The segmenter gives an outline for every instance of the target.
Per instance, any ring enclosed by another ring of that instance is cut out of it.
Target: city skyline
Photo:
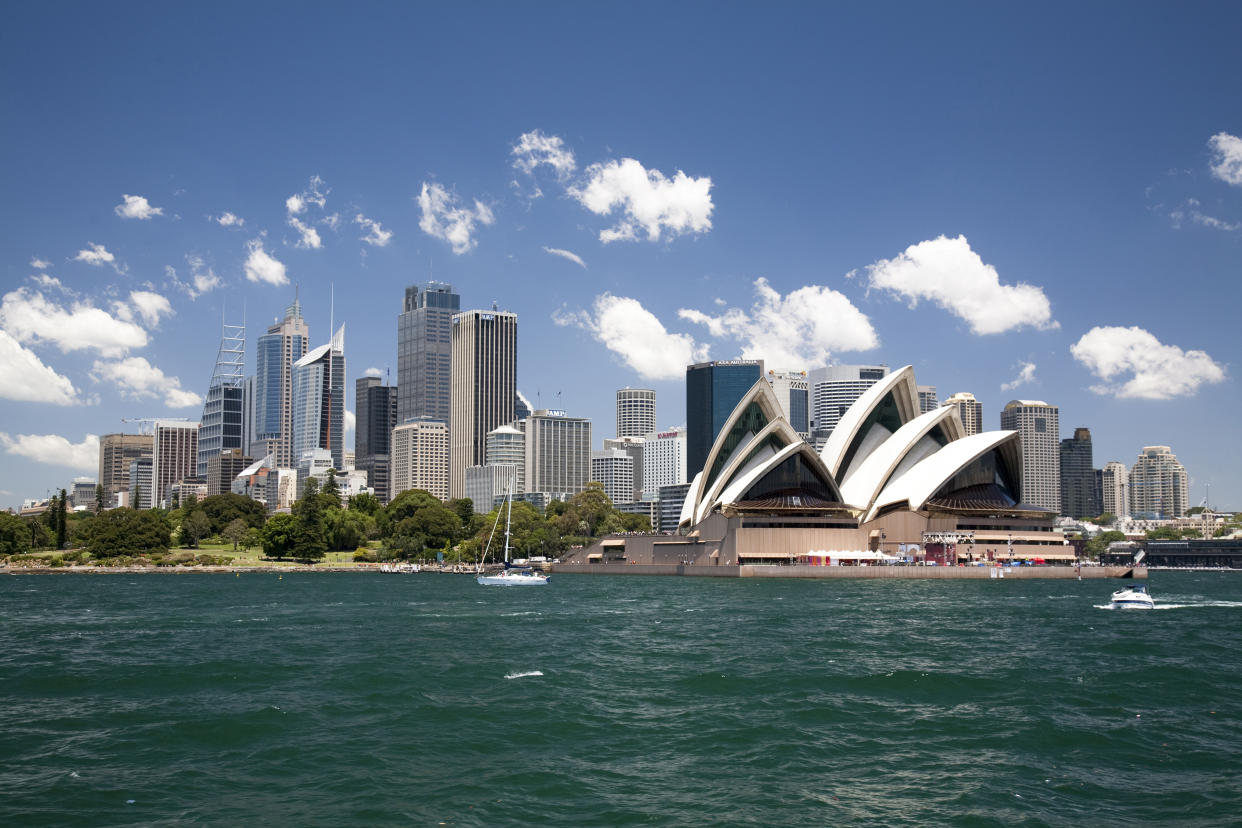
[[[1060,410],[1059,440],[1089,427],[1097,469],[1114,460],[1131,466],[1145,446],[1170,446],[1188,472],[1191,506],[1211,487],[1213,506],[1242,509],[1235,321],[1242,242],[1242,118],[1230,36],[1242,9],[1131,7],[1122,23],[1105,7],[996,8],[978,5],[884,9],[639,6],[662,17],[660,31],[606,9],[582,9],[565,21],[549,9],[490,7],[481,23],[469,9],[374,9],[367,15],[298,7],[308,39],[334,48],[308,57],[303,39],[269,38],[288,10],[276,5],[252,10],[172,8],[136,27],[137,9],[17,7],[2,38],[6,206],[0,332],[0,508],[97,473],[100,436],[129,430],[121,418],[200,418],[225,324],[246,324],[246,375],[254,374],[257,338],[298,294],[315,343],[344,322],[351,330],[345,411],[355,411],[355,380],[370,373],[397,378],[397,318],[407,286],[450,283],[465,309],[498,307],[521,317],[516,386],[535,405],[593,421],[595,450],[612,429],[618,388],[655,389],[661,430],[685,424],[685,366],[712,360],[759,359],[777,373],[835,365],[911,364],[940,397],[972,392],[991,431],[1009,400],[1042,399]],[[665,57],[635,66],[626,43]],[[494,82],[520,62],[524,84]],[[602,44],[586,36],[605,24],[612,37]]]

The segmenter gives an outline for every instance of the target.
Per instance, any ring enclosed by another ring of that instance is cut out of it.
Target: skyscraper
[[[806,439],[810,432],[809,417],[809,392],[810,386],[806,372],[777,372],[769,369],[767,377],[791,426]]]
[[[460,311],[460,298],[451,285],[437,282],[428,282],[420,288],[412,285],[405,290],[402,313],[398,317],[397,396],[397,422],[401,423],[412,417],[430,417],[448,422],[451,415],[451,336],[452,316]]]
[[[926,385],[917,385],[917,390],[920,409],[920,413],[926,413],[935,409],[939,406],[936,386]]]
[[[685,428],[674,428],[669,430],[648,435],[643,447],[643,459],[642,500],[653,501],[659,499],[661,490],[665,487],[687,484],[686,433]]]
[[[229,449],[241,449],[243,454],[250,448],[243,441],[245,410],[245,326],[222,324],[222,336],[213,373],[205,401],[199,434],[197,468],[197,477],[207,478],[210,459]]]
[[[526,457],[525,462],[525,492],[566,493],[571,494],[582,491],[591,478],[592,422],[588,419],[569,417],[561,410],[537,410],[524,421]]]
[[[389,501],[391,432],[397,423],[397,406],[398,390],[396,386],[382,385],[379,377],[365,376],[356,380],[355,397],[355,468],[367,474],[367,485],[375,490],[375,495],[383,504]]]
[[[510,425],[502,425],[490,431],[485,438],[484,465],[512,465],[515,470],[514,494],[522,494],[525,490],[525,436],[524,432]]]
[[[643,458],[645,447],[645,439],[641,437],[619,437],[612,439],[606,439],[602,441],[602,447],[604,451],[619,450],[627,454],[632,459],[632,472],[633,490],[626,500],[618,501],[614,498],[614,502],[628,503],[641,500],[644,488],[643,473],[644,467]],[[599,478],[593,478],[602,482]]]
[[[253,458],[246,456],[240,448],[225,449],[209,459],[206,477],[207,495],[211,496],[230,493],[232,489],[232,485],[237,476],[253,463]]]
[[[422,489],[442,501],[448,499],[448,485],[449,432],[446,422],[424,417],[416,417],[395,427],[392,433],[391,460],[391,487],[394,500],[401,492],[413,489]]]
[[[516,397],[516,364],[517,314],[492,309],[466,311],[452,316],[451,335],[450,451],[449,488],[451,498],[464,497],[464,471],[466,467],[483,464],[486,433],[499,426],[513,422]]]
[[[105,435],[100,439],[100,453],[99,480],[104,489],[104,505],[109,508],[117,503],[117,494],[131,491],[130,467],[133,462],[140,459],[151,459],[153,452],[153,437],[145,434],[134,435],[114,433]]]
[[[811,427],[814,431],[817,444],[828,437],[845,411],[869,388],[889,373],[888,365],[837,365],[812,370],[808,374],[811,398]]]
[[[176,420],[155,420],[154,425],[152,466],[152,506],[159,506],[164,503],[172,486],[188,478],[196,478],[199,422],[192,423]]]
[[[293,365],[308,352],[309,328],[303,318],[300,303],[296,297],[292,304],[286,308],[283,320],[275,323],[257,341],[255,387],[255,445],[250,448],[251,455],[258,458],[272,453],[277,468],[291,468],[294,462],[293,451],[292,381]]]
[[[1168,446],[1146,446],[1142,451],[1129,471],[1130,507],[1132,517],[1139,519],[1170,519],[1183,516],[1189,505],[1188,476],[1186,470]]]
[[[590,479],[603,485],[605,492],[615,505],[634,503],[634,459],[624,450],[616,448],[605,448],[604,450],[592,452],[590,461],[591,467]]]
[[[642,437],[656,429],[656,391],[649,389],[633,389],[629,387],[616,391],[616,437]]]
[[[970,392],[957,392],[945,400],[944,404],[956,406],[965,431],[965,436],[970,436],[981,432],[983,424],[982,406]]]
[[[754,360],[733,360],[708,362],[688,366],[686,370],[687,466],[691,477],[702,470],[712,445],[724,423],[743,396],[763,376],[763,362]]]
[[[1076,428],[1073,437],[1061,440],[1059,454],[1060,464],[1061,515],[1070,517],[1079,518],[1097,517],[1104,512],[1097,492],[1096,481],[1097,477],[1093,465],[1092,439],[1088,428]]]
[[[1109,461],[1104,467],[1102,477],[1102,512],[1110,513],[1119,518],[1128,518],[1130,514],[1128,478],[1128,472],[1125,465],[1117,461]]]
[[[304,453],[322,448],[330,452],[334,469],[344,470],[345,377],[344,330],[343,324],[333,335],[329,343],[316,348],[294,363],[292,403],[293,421],[293,458],[300,466]]]
[[[1042,401],[1013,400],[1006,405],[1000,415],[1001,429],[1019,431],[1022,447],[1023,478],[1022,483],[1022,502],[1060,514],[1059,408]]]

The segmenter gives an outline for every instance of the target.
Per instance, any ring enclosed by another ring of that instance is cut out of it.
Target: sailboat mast
[[[513,485],[511,482],[510,487],[508,503],[508,508],[506,516],[505,547],[505,561],[508,565],[509,559],[510,526],[511,520]]]

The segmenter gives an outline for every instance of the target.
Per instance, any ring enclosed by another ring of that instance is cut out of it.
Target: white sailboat
[[[482,585],[521,586],[546,585],[550,576],[526,567],[518,568],[511,567],[509,557],[510,528],[512,505],[512,482],[506,491],[505,501],[502,505],[507,506],[504,539],[504,569],[498,573],[490,574],[483,572],[483,565],[499,522],[500,514],[499,510],[488,543],[480,560],[479,571],[476,577],[477,582]]]

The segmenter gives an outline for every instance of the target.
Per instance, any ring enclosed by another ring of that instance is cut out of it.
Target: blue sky
[[[234,323],[245,313],[250,345],[299,289],[315,345],[328,339],[330,285],[335,285],[335,320],[345,323],[349,387],[367,369],[395,368],[395,319],[405,285],[433,278],[454,284],[465,307],[499,306],[519,313],[519,386],[533,402],[594,419],[596,443],[614,430],[614,390],[627,385],[656,388],[661,427],[683,423],[685,360],[761,356],[774,369],[802,370],[833,362],[914,363],[919,383],[976,394],[992,429],[1008,399],[1042,399],[1060,406],[1062,436],[1091,427],[1097,462],[1132,462],[1143,445],[1169,444],[1191,473],[1193,501],[1242,510],[1242,468],[1237,431],[1242,242],[1242,75],[1236,64],[1237,4],[1122,4],[448,4],[434,8],[409,4],[27,4],[10,7],[0,39],[2,221],[0,227],[0,507],[97,473],[97,436],[123,429],[122,416],[199,417],[225,314]]]

